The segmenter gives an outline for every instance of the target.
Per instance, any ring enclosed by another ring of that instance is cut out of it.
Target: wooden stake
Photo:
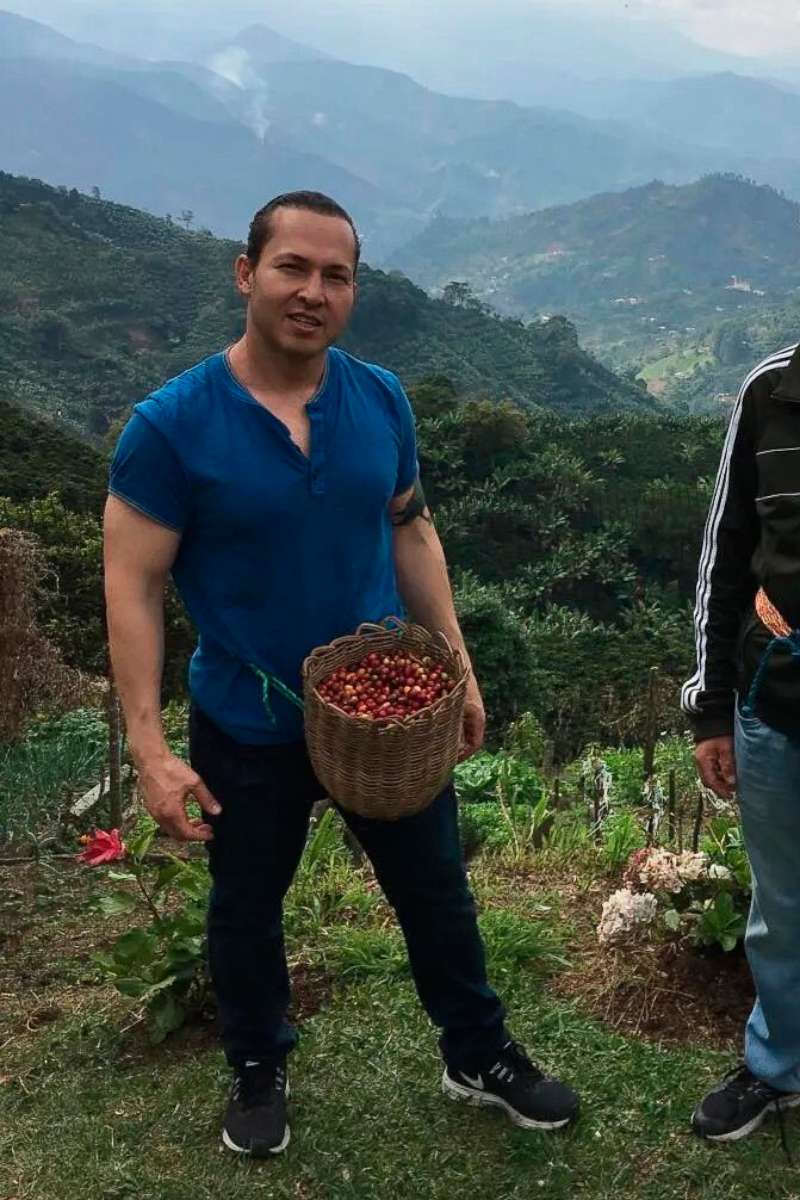
[[[120,828],[123,820],[122,765],[121,761],[122,751],[121,716],[119,699],[113,680],[113,671],[109,663],[106,711],[108,727],[109,791],[109,820],[111,828]]]

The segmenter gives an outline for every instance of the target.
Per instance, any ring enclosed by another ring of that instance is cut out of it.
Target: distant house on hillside
[[[735,275],[731,275],[731,281],[726,285],[726,290],[734,290],[747,293],[751,293],[757,296],[765,296],[765,290],[754,288],[749,280],[740,279]]]

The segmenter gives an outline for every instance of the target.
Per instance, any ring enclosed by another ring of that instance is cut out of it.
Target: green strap
[[[262,670],[251,663],[250,667],[262,683],[262,698],[269,727],[274,728],[277,724],[272,707],[270,697],[270,689],[274,688],[303,712],[305,707],[303,699],[290,689],[277,677]],[[380,623],[390,632],[401,634],[404,625],[391,615],[382,619]],[[396,626],[393,630],[392,625]]]
[[[253,664],[249,665],[262,682],[262,697],[267,720],[270,727],[274,728],[277,724],[270,700],[270,690],[272,686],[288,700],[297,706],[300,710],[304,712],[304,702],[300,697],[275,676],[264,672]]]

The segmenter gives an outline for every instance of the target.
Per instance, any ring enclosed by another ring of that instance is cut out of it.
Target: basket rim
[[[362,623],[354,633],[341,636],[311,651],[303,662],[302,675],[304,686],[312,695],[314,702],[324,707],[339,719],[346,721],[359,721],[362,727],[384,736],[399,729],[406,731],[438,714],[444,707],[461,698],[466,689],[471,673],[459,649],[452,646],[444,631],[430,631],[425,626],[388,616],[384,621],[393,621],[396,628],[390,629],[383,624]],[[444,657],[447,667],[457,673],[454,685],[446,695],[415,713],[403,717],[359,718],[347,713],[337,705],[323,698],[318,691],[317,680],[310,678],[313,667],[323,667],[323,661],[333,653],[346,648],[369,653],[369,640],[381,637],[395,638],[410,635],[428,640],[432,648]]]

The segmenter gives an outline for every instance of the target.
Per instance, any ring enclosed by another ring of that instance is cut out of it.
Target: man
[[[208,929],[210,966],[221,1015],[223,1044],[235,1076],[223,1126],[223,1143],[232,1150],[266,1157],[288,1145],[286,1058],[296,1039],[286,1019],[289,990],[282,929],[282,903],[302,852],[311,806],[324,795],[308,763],[300,713],[279,693],[273,695],[274,724],[267,718],[254,665],[298,691],[302,660],[313,647],[404,608],[430,630],[443,630],[469,661],[455,614],[444,556],[420,487],[412,409],[395,375],[332,348],[353,311],[360,246],[352,220],[337,203],[317,193],[295,193],[275,198],[253,217],[247,249],[235,262],[237,288],[247,301],[246,331],[234,346],[205,360],[137,405],[113,456],[106,514],[106,580],[111,653],[133,753],[149,810],[169,836],[207,841],[212,879]],[[455,794],[451,785],[421,814],[391,824],[342,814],[368,855],[404,932],[417,991],[431,1019],[442,1030],[443,1088],[450,1096],[501,1107],[525,1128],[557,1128],[576,1115],[577,1096],[538,1070],[505,1031],[503,1006],[486,981],[484,955],[459,848]],[[160,723],[164,583],[171,572],[200,634],[190,666],[192,769],[167,750]],[[477,681],[471,675],[464,714],[464,757],[481,745],[485,716]],[[189,822],[184,803],[195,797],[206,818]]]
[[[732,415],[706,526],[700,562],[695,615],[697,670],[683,688],[682,705],[694,724],[697,760],[701,780],[721,798],[738,797],[744,838],[753,873],[753,895],[745,945],[758,996],[746,1027],[744,1061],[698,1104],[691,1120],[696,1133],[713,1140],[734,1141],[753,1131],[769,1113],[800,1103],[800,774],[800,644],[786,635],[800,626],[800,349],[793,345],[764,360],[745,379]]]

